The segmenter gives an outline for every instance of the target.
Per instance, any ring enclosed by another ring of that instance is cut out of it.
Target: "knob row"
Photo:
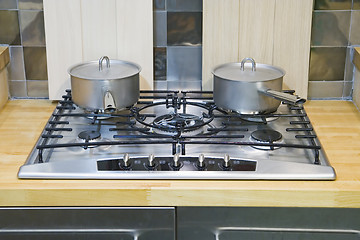
[[[182,165],[180,159],[180,154],[177,154],[173,155],[173,160],[171,164],[171,166],[175,169],[180,169]],[[199,154],[197,165],[197,167],[201,170],[205,168],[205,158],[204,154]],[[229,168],[230,168],[231,164],[230,163],[230,158],[229,154],[225,154],[223,159],[223,163],[222,166],[225,170]],[[148,155],[148,161],[147,165],[150,169],[156,167],[155,161],[154,160],[155,158],[153,154]],[[130,168],[130,158],[128,153],[125,153],[123,157],[123,167],[126,168]]]

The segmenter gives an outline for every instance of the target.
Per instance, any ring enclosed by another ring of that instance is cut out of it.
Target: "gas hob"
[[[141,91],[140,99],[136,105],[120,111],[109,110],[102,112],[89,112],[78,107],[72,102],[71,91],[67,90],[63,100],[59,102],[27,160],[18,173],[18,178],[66,179],[240,179],[305,180],[332,180],[336,178],[335,171],[330,165],[306,113],[302,106],[292,106],[282,103],[275,113],[263,115],[246,115],[217,108],[213,101],[212,92],[198,91]]]

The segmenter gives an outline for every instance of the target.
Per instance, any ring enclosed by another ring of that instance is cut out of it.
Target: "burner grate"
[[[261,122],[251,124],[267,124],[267,118],[290,118],[290,124],[295,126],[285,130],[289,132],[303,132],[303,134],[296,134],[294,139],[307,140],[308,144],[264,142],[255,142],[247,141],[242,134],[227,135],[221,133],[232,132],[246,132],[250,130],[245,127],[248,123],[242,122],[241,117],[254,117],[254,115],[230,113],[217,108],[212,99],[212,92],[208,91],[141,91],[140,99],[153,100],[151,101],[139,101],[137,106],[129,108],[127,113],[78,113],[73,111],[76,107],[71,99],[71,90],[66,90],[67,94],[63,96],[64,100],[60,101],[58,106],[48,123],[41,137],[42,138],[37,147],[39,163],[43,163],[43,151],[47,149],[74,147],[80,147],[85,148],[93,146],[112,145],[171,145],[173,155],[178,153],[178,146],[180,146],[182,155],[186,155],[186,146],[203,144],[231,146],[254,146],[276,148],[290,148],[309,149],[313,150],[315,154],[314,164],[320,164],[319,157],[321,146],[314,140],[318,137],[314,134],[310,121],[302,107],[296,107],[288,106],[290,113],[275,113],[264,115],[256,115],[256,117],[261,118]],[[72,128],[62,127],[58,127],[58,125],[69,125],[69,121],[62,120],[63,117],[85,117],[94,119],[91,124],[103,124],[116,125],[108,130],[119,133],[113,135],[113,140],[107,141],[76,143],[49,143],[49,139],[60,139],[64,136],[58,133],[64,131],[72,131]],[[156,114],[141,114],[144,109],[162,105],[167,109],[172,109],[176,115],[181,108],[182,114],[186,114],[187,108],[189,106],[202,108],[204,111],[202,116],[203,122],[194,126],[187,127],[180,124],[174,128],[177,134],[169,136],[169,135],[150,132],[152,128],[159,128],[158,126],[145,122],[150,118],[156,118]],[[205,133],[191,136],[183,135],[183,132],[193,130],[197,128],[209,125],[215,118],[223,118],[222,127],[208,127]],[[124,121],[117,121],[113,123],[109,123],[105,120],[97,119],[101,117],[124,119]],[[231,122],[230,119],[239,119],[239,122]],[[142,127],[137,127],[137,123],[141,123]],[[136,135],[132,135],[131,132],[136,132]],[[123,134],[118,134],[121,132],[127,132]]]

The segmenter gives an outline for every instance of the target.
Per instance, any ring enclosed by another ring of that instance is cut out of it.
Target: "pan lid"
[[[103,80],[120,79],[129,77],[133,76],[137,74],[141,71],[141,67],[135,63],[119,60],[110,60],[107,56],[103,56],[97,61],[91,61],[78,64],[72,66],[68,69],[68,73],[72,76],[85,79],[94,80]],[[103,66],[103,62],[105,59],[105,66]]]
[[[257,64],[253,58],[245,58],[240,62],[228,63],[220,65],[214,68],[212,72],[214,75],[220,78],[233,81],[257,82],[262,81],[266,81],[275,79],[283,77],[285,75],[285,71],[281,68],[266,64]],[[251,61],[250,63],[246,63],[247,61]]]

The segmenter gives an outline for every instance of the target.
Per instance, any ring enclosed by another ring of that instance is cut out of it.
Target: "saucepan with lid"
[[[120,110],[133,105],[139,100],[139,74],[141,70],[140,66],[134,63],[126,61],[110,59],[106,56],[102,56],[98,61],[91,61],[78,64],[70,67],[68,71],[71,77],[72,100],[78,106],[90,111],[103,111],[109,109],[113,109]]]
[[[282,92],[283,75],[285,75],[285,71],[281,68],[266,64],[257,64],[253,58],[244,58],[241,63],[228,63],[215,67],[213,71],[214,78],[213,93],[215,104],[219,107],[226,110],[235,111],[242,114],[263,114],[275,112],[279,106],[281,101],[294,105],[305,103],[306,100],[294,95],[289,94]]]

